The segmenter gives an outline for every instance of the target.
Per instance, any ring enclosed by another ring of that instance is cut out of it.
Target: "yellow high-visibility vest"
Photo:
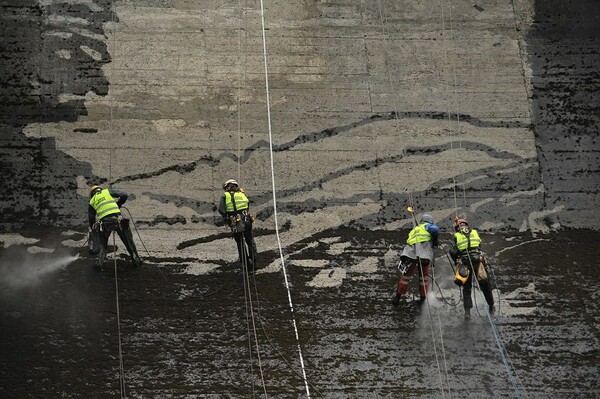
[[[107,216],[121,214],[120,210],[115,199],[113,198],[108,189],[104,189],[96,194],[90,199],[89,204],[93,207],[99,220]]]
[[[233,201],[232,198],[231,192],[225,192],[224,194],[225,198],[226,210],[227,213],[231,213],[241,210],[248,209],[249,205],[249,201],[245,194],[241,191],[233,192]],[[234,206],[234,201],[235,203],[235,209]]]
[[[478,248],[481,244],[481,240],[476,230],[472,229],[470,232],[468,237],[461,232],[456,232],[455,235],[457,246],[458,251],[461,252],[471,249]]]
[[[424,223],[412,229],[407,240],[407,244],[414,245],[415,243],[431,241],[432,238],[430,233],[426,230],[425,226],[429,223]]]

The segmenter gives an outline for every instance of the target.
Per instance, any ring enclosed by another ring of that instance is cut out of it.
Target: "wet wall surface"
[[[470,94],[455,115],[462,123],[447,127],[447,104],[429,93],[443,90],[442,23],[427,10],[420,25],[422,2],[388,3],[305,3],[294,9],[270,2],[269,52],[274,66],[277,193],[288,276],[308,382],[313,397],[339,398],[402,397],[598,397],[597,232],[570,229],[546,235],[515,234],[516,229],[600,226],[593,204],[597,195],[596,82],[597,64],[596,3],[536,2],[524,49],[525,67],[520,66],[512,10],[503,3],[455,4],[453,25],[465,36],[448,55],[464,69],[460,87]],[[16,244],[2,236],[1,262],[0,395],[8,397],[168,397],[187,398],[306,397],[306,393],[280,261],[274,245],[272,198],[268,175],[261,68],[256,4],[194,3],[152,0],[119,3],[121,15],[113,14],[112,2],[2,2],[2,38],[2,232],[24,236]],[[442,228],[449,229],[452,200],[487,231],[505,230],[507,235],[483,235],[495,268],[500,298],[497,330],[511,362],[507,368],[489,323],[478,315],[465,326],[445,256],[438,259],[436,292],[425,310],[407,302],[394,309],[389,302],[397,277],[395,258],[411,217],[403,211],[410,202],[419,212],[431,209]],[[85,243],[85,232],[49,228],[44,225],[77,225],[85,219],[87,182],[109,182],[106,159],[115,136],[121,139],[119,174],[111,181],[133,194],[129,202],[150,252],[142,269],[130,269],[121,249],[115,271],[93,272],[90,258],[71,259]],[[246,301],[239,265],[233,264],[227,231],[212,224],[222,176],[230,177],[241,165],[256,216],[261,270],[252,280],[252,314]],[[115,135],[107,127],[111,87],[120,113]],[[520,73],[532,67],[532,121]],[[239,65],[248,65],[248,88],[240,95]],[[238,97],[244,98],[242,138],[235,134],[240,121],[235,104]],[[117,53],[107,25],[120,19]],[[391,83],[384,78],[390,74],[419,78]],[[117,65],[117,74],[108,79],[108,64]],[[118,383],[122,358],[124,385]]]
[[[600,3],[593,1],[570,2],[554,1],[536,1],[532,24],[525,40],[528,59],[532,69],[532,99],[533,119],[540,169],[545,188],[545,206],[549,208],[563,206],[567,212],[563,217],[563,225],[572,226],[573,219],[591,219],[590,227],[600,219],[595,204],[600,188],[600,143],[598,139],[600,128],[599,110],[600,98],[599,74],[600,60]]]
[[[297,346],[301,347],[311,397],[335,398],[460,397],[543,398],[596,397],[599,393],[598,267],[597,232],[574,231],[552,236],[510,235],[481,235],[491,264],[499,316],[493,331],[486,316],[483,296],[477,290],[472,320],[464,322],[459,290],[450,280],[451,270],[442,251],[437,253],[434,290],[422,308],[408,298],[396,308],[389,303],[398,276],[396,266],[400,246],[396,234],[339,230],[336,236],[323,237],[309,258],[287,259],[287,272],[300,341],[296,340],[282,271],[271,272],[263,266],[279,255],[261,251],[259,271],[251,277],[251,304],[247,295],[238,263],[227,263],[205,273],[195,273],[179,262],[157,262],[150,259],[138,269],[132,269],[121,253],[114,262],[103,272],[94,271],[85,250],[58,246],[54,253],[33,253],[31,244],[11,245],[0,252],[3,274],[0,307],[0,392],[3,397],[35,397],[100,398],[119,397],[123,386],[128,398],[182,398],[307,397]],[[322,271],[306,262],[333,258],[337,264],[324,270],[328,278],[315,279]],[[83,257],[56,268],[51,261],[78,254]],[[354,245],[339,254],[335,246],[350,236]],[[38,248],[56,241],[56,236],[38,236]],[[79,232],[62,232],[64,238],[79,239]],[[349,260],[358,260],[364,267],[349,267]],[[120,358],[124,375],[124,386],[120,385]],[[417,293],[414,281],[410,293]]]

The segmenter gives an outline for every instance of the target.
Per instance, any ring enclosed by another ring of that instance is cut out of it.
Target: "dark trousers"
[[[463,300],[464,308],[466,311],[470,310],[473,306],[471,292],[472,294],[473,279],[473,275],[476,274],[476,270],[472,270],[470,264],[467,264],[470,270],[469,276],[466,282],[463,286]],[[479,286],[484,296],[489,307],[492,308],[494,305],[494,300],[492,292],[489,278],[485,278],[487,279],[478,280]],[[483,265],[479,265],[479,267],[484,267]],[[477,269],[477,266],[474,268]]]
[[[245,263],[249,271],[254,269],[255,260],[257,249],[256,244],[253,237],[252,228],[252,224],[247,224],[244,232],[237,232],[233,234],[233,238],[235,239],[237,246],[239,257],[243,267]],[[245,241],[247,251],[244,250],[243,241]]]
[[[132,233],[128,225],[128,219],[122,218],[120,224],[117,217],[109,216],[101,220],[100,243],[100,250],[97,263],[99,267],[102,267],[107,255],[107,251],[108,241],[113,231],[116,232],[125,246],[133,262],[139,262],[139,256],[133,238]]]

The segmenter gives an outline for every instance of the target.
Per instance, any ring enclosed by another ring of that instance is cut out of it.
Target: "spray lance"
[[[414,214],[414,210],[412,206],[410,205],[408,206],[407,206],[406,210],[412,215],[414,223],[414,227],[416,227],[418,224],[416,218]]]

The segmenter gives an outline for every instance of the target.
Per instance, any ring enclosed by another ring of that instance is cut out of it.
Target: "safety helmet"
[[[467,235],[470,233],[470,229],[469,225],[467,221],[463,219],[458,219],[455,225],[455,228],[458,233],[459,232],[464,233],[462,234]]]
[[[234,185],[239,186],[236,180],[234,179],[227,179],[223,185],[223,189],[225,189],[230,185]]]
[[[467,229],[469,225],[468,222],[464,219],[458,218],[456,219],[455,220],[455,229],[457,232],[461,230],[461,225],[466,225]]]
[[[89,190],[90,193],[90,197],[94,196],[94,194],[102,190],[102,188],[100,186],[96,185],[92,185]]]
[[[432,216],[429,214],[423,214],[422,218],[421,219],[421,223],[428,223],[433,224],[434,222]]]

